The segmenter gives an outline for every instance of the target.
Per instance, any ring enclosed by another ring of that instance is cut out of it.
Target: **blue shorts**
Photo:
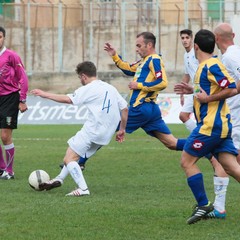
[[[219,138],[219,136],[209,136],[201,134],[198,132],[198,128],[195,128],[188,138],[184,146],[184,151],[193,156],[199,157],[199,158],[207,155],[211,152],[218,160],[218,154],[222,152],[227,152],[234,155],[238,156],[238,152],[237,150],[234,146],[231,136],[230,136],[226,138]]]
[[[127,133],[131,133],[135,131],[139,128],[141,128],[148,134],[152,136],[154,136],[153,131],[157,131],[166,134],[171,134],[171,132],[162,118],[161,113],[161,112],[158,105],[152,102],[149,103],[145,102],[139,105],[140,106],[134,107],[130,106],[129,109],[126,130]]]

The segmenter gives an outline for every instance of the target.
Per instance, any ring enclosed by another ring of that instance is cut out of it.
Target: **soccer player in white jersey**
[[[215,197],[214,206],[214,212],[210,213],[211,217],[218,218],[225,218],[226,216],[225,206],[226,198],[227,187],[229,183],[229,178],[225,171],[214,157],[210,159],[210,161],[214,169],[214,177],[213,177]],[[188,29],[180,30],[180,36],[182,44],[186,51],[184,54],[184,59],[185,73],[182,78],[182,82],[189,83],[193,84],[193,82],[199,63],[195,56],[193,44],[193,35],[192,30]],[[187,128],[191,133],[196,126],[196,122],[190,117],[193,112],[193,95],[189,94],[185,99],[183,94],[180,95],[181,105],[183,106],[179,116],[180,120],[184,123]]]
[[[192,30],[188,29],[183,29],[185,30],[180,31],[180,36],[182,44],[186,51],[184,54],[184,62],[185,72],[182,78],[182,82],[190,83],[193,84],[193,80],[197,69],[199,64],[198,60],[195,57],[193,45],[193,35]],[[188,95],[185,100],[183,94],[181,94],[180,97],[181,105],[183,106],[179,116],[180,120],[184,123],[187,129],[191,132],[196,126],[196,125],[195,121],[191,118],[191,114],[193,113],[193,95]]]
[[[119,129],[116,134],[116,140],[121,143],[124,139],[128,112],[127,103],[123,97],[119,93],[116,88],[107,83],[97,79],[97,71],[95,65],[91,62],[86,61],[77,65],[76,72],[80,79],[83,86],[77,89],[73,94],[63,95],[46,92],[39,89],[35,89],[30,92],[35,95],[53,100],[57,102],[79,105],[84,105],[88,111],[88,116],[86,121],[80,131],[77,132],[75,136],[71,137],[68,141],[69,146],[64,157],[64,166],[57,177],[47,182],[40,185],[40,190],[49,190],[53,188],[60,187],[67,176],[70,173],[78,188],[66,195],[69,196],[80,196],[89,195],[90,193],[81,169],[77,162],[80,157],[89,157],[96,153],[96,151],[103,146],[108,144],[119,126]]]

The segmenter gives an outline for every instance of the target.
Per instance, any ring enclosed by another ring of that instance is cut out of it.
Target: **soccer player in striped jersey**
[[[213,178],[215,197],[214,204],[214,208],[213,212],[209,213],[212,217],[221,219],[226,218],[226,212],[225,208],[227,187],[229,183],[229,178],[221,165],[214,157],[210,157],[209,160],[212,165],[214,170],[214,174]],[[182,44],[186,51],[184,54],[184,58],[185,74],[183,75],[182,82],[189,83],[193,85],[193,81],[199,64],[198,60],[196,59],[193,45],[193,35],[192,30],[188,29],[180,30],[180,35]],[[190,117],[193,112],[193,94],[189,94],[185,99],[184,95],[180,95],[181,103],[183,106],[179,116],[180,120],[184,123],[187,128],[191,133],[196,126],[196,122]]]
[[[235,34],[234,34],[231,26],[227,23],[220,23],[214,30],[215,37],[217,46],[220,50],[222,54],[222,62],[225,66],[231,77],[233,77],[237,85],[240,86],[240,47],[234,44],[234,40]],[[239,164],[240,162],[240,118],[239,114],[240,110],[240,95],[238,94],[231,97],[226,100],[230,109],[232,122],[232,135],[234,146],[238,149],[238,154],[237,159]],[[225,213],[224,208],[222,207],[225,200],[225,196],[223,195],[226,189],[226,185],[225,183],[221,189],[215,187],[215,192],[220,194],[218,200],[214,202],[214,210],[207,215],[207,217],[212,218],[217,218]]]
[[[186,83],[175,84],[175,92],[180,94],[194,92],[194,112],[197,123],[197,127],[193,131],[188,138],[183,150],[181,160],[181,165],[187,177],[188,184],[197,202],[196,206],[191,216],[187,221],[188,224],[192,224],[206,217],[206,215],[214,209],[211,203],[208,199],[204,187],[203,176],[196,163],[201,157],[211,153],[215,156],[222,165],[226,172],[240,182],[240,166],[237,161],[236,157],[238,152],[233,143],[231,136],[232,128],[230,111],[226,102],[226,98],[233,96],[237,93],[236,86],[234,79],[230,76],[225,67],[217,58],[213,56],[215,41],[215,36],[211,31],[203,29],[195,34],[194,43],[195,54],[200,63],[195,77],[193,90]],[[206,97],[201,97],[203,95]]]
[[[24,112],[27,110],[26,100],[28,88],[28,79],[22,62],[20,58],[17,53],[13,51],[6,48],[4,44],[5,42],[6,30],[2,27],[0,27],[0,120],[1,138],[4,148],[6,157],[4,161],[4,157],[3,150],[0,144],[0,178],[5,180],[14,179],[14,173],[13,168],[15,152],[15,148],[12,137],[13,130],[17,128],[17,124],[18,116],[19,111]]]
[[[129,111],[126,132],[131,133],[141,127],[148,135],[158,138],[167,148],[174,150],[182,150],[185,141],[182,139],[178,139],[174,137],[162,118],[160,109],[156,103],[156,99],[159,92],[167,87],[168,82],[163,61],[160,55],[156,53],[155,47],[156,41],[156,37],[150,32],[143,32],[138,34],[136,40],[136,51],[141,58],[142,59],[131,64],[129,62],[123,61],[114,48],[110,43],[105,43],[104,49],[112,58],[117,67],[127,74],[133,76],[133,80],[129,84],[130,94]]]

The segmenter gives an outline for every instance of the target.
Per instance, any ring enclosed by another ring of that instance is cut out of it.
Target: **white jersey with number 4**
[[[95,80],[90,83],[77,89],[73,94],[68,94],[74,105],[83,105],[87,108],[88,112],[88,117],[81,130],[81,131],[91,142],[102,145],[107,145],[110,141],[117,128],[121,118],[120,113],[121,110],[127,107],[127,103],[123,97],[119,93],[116,88],[109,84],[100,80]]]

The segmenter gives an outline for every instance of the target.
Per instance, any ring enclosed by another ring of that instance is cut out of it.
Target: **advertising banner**
[[[46,99],[38,97],[32,96],[28,96],[27,102],[28,110],[24,113],[19,113],[19,124],[82,124],[86,121],[87,115],[87,108],[80,106],[76,106],[69,104],[65,104],[59,103]],[[157,101],[162,113],[162,116],[166,123],[182,123],[179,119],[179,114],[181,110],[179,95],[173,94],[159,94]]]

